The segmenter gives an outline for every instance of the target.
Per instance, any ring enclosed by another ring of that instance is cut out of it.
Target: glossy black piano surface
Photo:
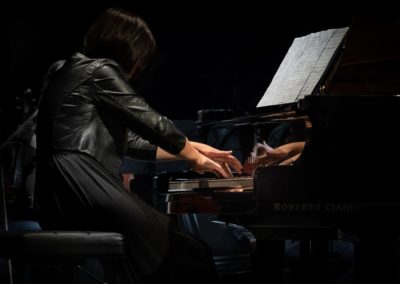
[[[400,22],[386,21],[376,22],[369,19],[358,19],[352,25],[343,52],[325,78],[317,92],[294,104],[258,110],[245,116],[216,119],[199,123],[206,133],[221,128],[229,128],[229,132],[239,137],[242,129],[249,140],[241,150],[241,158],[246,156],[260,133],[267,133],[278,124],[290,121],[305,121],[311,124],[311,131],[306,134],[306,145],[299,159],[291,166],[268,166],[259,168],[254,172],[252,190],[238,191],[204,188],[183,192],[167,192],[168,186],[164,184],[164,192],[170,213],[211,213],[219,219],[244,226],[255,235],[257,240],[286,240],[290,239],[317,240],[330,240],[338,238],[337,232],[341,231],[354,238],[357,283],[398,283],[398,264],[395,260],[400,232],[400,226],[397,221],[400,210],[400,201],[398,190],[400,150],[400,139],[397,134],[400,123]]]
[[[238,191],[205,188],[183,193],[169,192],[167,201],[176,212],[179,203],[188,205],[191,200],[199,205],[201,200],[211,206],[203,208],[194,206],[189,207],[191,212],[213,212],[222,215],[229,214],[261,216],[285,216],[305,216],[322,223],[349,226],[359,226],[391,222],[391,217],[398,214],[400,210],[400,200],[397,196],[398,168],[396,161],[400,159],[399,139],[397,133],[397,128],[400,122],[400,96],[317,96],[306,98],[306,103],[312,127],[310,138],[299,160],[291,166],[274,166],[260,167],[255,171],[253,190]]]
[[[206,132],[221,128],[229,128],[229,132],[239,137],[242,129],[249,140],[241,149],[241,158],[248,154],[260,134],[270,132],[277,124],[303,120],[311,125],[311,131],[305,134],[306,145],[299,159],[291,166],[268,166],[259,168],[253,173],[253,190],[237,191],[208,188],[199,188],[184,192],[168,192],[168,184],[163,186],[169,213],[211,213],[221,220],[242,225],[254,234],[258,240],[285,240],[289,239],[318,240],[330,240],[338,238],[337,232],[341,231],[354,237],[357,283],[398,283],[398,263],[394,261],[400,230],[397,218],[400,212],[400,200],[398,192],[400,143],[397,131],[400,124],[400,22],[366,22],[362,19],[353,23],[343,54],[337,57],[340,61],[333,65],[317,92],[294,104],[258,110],[241,117],[223,117],[220,121],[216,119],[198,123]]]
[[[253,203],[252,210],[238,210],[240,216],[246,213],[262,216],[306,216],[319,222],[342,225],[346,227],[398,227],[391,222],[400,210],[400,201],[397,190],[400,154],[400,143],[397,132],[400,121],[400,36],[400,26],[398,21],[360,16],[352,23],[342,48],[321,80],[316,92],[295,103],[258,109],[246,116],[236,117],[228,119],[201,122],[199,126],[209,130],[215,128],[230,127],[234,129],[244,129],[250,141],[242,150],[247,154],[257,139],[255,134],[281,122],[303,120],[311,123],[311,130],[307,135],[305,148],[300,158],[292,166],[271,166],[260,168],[254,173],[254,190],[246,193]],[[224,206],[219,205],[219,212],[224,215]],[[213,195],[208,191],[209,198]]]

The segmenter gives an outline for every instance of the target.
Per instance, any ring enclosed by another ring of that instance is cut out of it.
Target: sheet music
[[[311,95],[330,63],[335,52],[338,48],[348,30],[348,27],[337,29],[330,29],[294,39],[292,44],[272,80],[268,88],[256,107],[261,107],[295,102],[307,95]]]

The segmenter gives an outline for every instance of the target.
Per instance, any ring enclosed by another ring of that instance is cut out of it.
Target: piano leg
[[[333,281],[332,268],[330,264],[330,257],[331,245],[332,241],[328,240],[301,240],[299,246],[299,271],[300,269],[299,277],[303,279],[298,282],[301,283],[329,283]]]
[[[299,253],[298,258],[292,265],[288,264],[284,240],[257,239],[256,249],[253,255],[253,283],[265,283],[284,284],[289,283],[293,284],[298,283],[318,284],[325,283],[333,283],[334,280],[332,268],[330,262],[331,241],[327,240],[303,240],[299,241]]]
[[[333,283],[333,277],[331,259],[332,241],[337,239],[337,228],[329,226],[310,226],[276,225],[252,225],[248,228],[254,235],[256,239],[256,249],[252,256],[253,262],[253,267],[254,283],[269,283],[284,284],[306,283],[310,284]],[[296,242],[300,246],[295,248],[298,256],[289,257],[286,250],[286,240],[301,240]]]

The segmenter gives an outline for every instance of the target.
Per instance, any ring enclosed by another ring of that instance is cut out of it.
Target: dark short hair
[[[142,69],[147,65],[148,61],[155,49],[156,44],[153,36],[146,22],[137,15],[133,13],[120,9],[114,8],[109,8],[102,14],[98,18],[91,26],[86,34],[84,44],[84,54],[89,57],[94,58],[108,58],[117,62],[127,74],[134,68]]]

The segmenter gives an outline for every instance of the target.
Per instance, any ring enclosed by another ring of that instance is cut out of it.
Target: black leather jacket
[[[178,130],[170,120],[151,109],[143,98],[135,93],[122,70],[114,61],[107,59],[90,59],[78,53],[71,57],[55,75],[46,90],[39,107],[38,122],[38,154],[43,155],[49,155],[58,151],[72,151],[90,155],[103,165],[117,178],[121,157],[125,155],[141,159],[155,159],[157,145],[173,154],[179,153],[185,146],[186,137]]]

